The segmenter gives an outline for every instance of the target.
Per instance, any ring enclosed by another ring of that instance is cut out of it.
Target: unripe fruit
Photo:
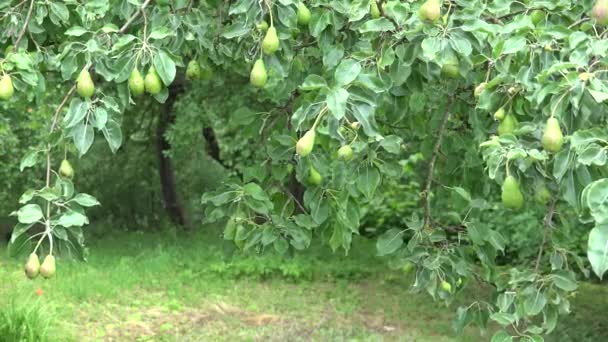
[[[266,20],[262,20],[262,21],[257,24],[256,23],[256,27],[259,31],[263,32],[266,32],[268,30],[269,26]]]
[[[441,8],[440,4],[438,0],[428,0],[420,7],[419,12],[420,17],[424,20],[428,20],[433,22],[439,19],[441,15]]]
[[[10,75],[4,75],[0,80],[0,99],[2,100],[6,100],[10,99],[13,95],[14,93],[14,89],[11,77]]]
[[[153,95],[160,93],[160,92],[162,88],[162,82],[159,75],[158,74],[153,66],[151,66],[148,71],[146,75],[144,80],[144,84],[145,90],[149,93]]]
[[[311,17],[311,13],[310,11],[303,2],[300,2],[297,7],[297,21],[298,25],[305,26],[310,22]]]
[[[454,58],[444,64],[443,65],[441,71],[441,75],[445,77],[446,78],[455,78],[459,77],[460,73],[459,72],[459,63],[458,59]]]
[[[197,61],[196,60],[192,60],[188,63],[186,71],[186,78],[190,80],[196,80],[200,79],[201,75],[201,70],[199,65]]]
[[[378,4],[377,4],[376,0],[371,0],[370,5],[370,14],[373,19],[378,19],[381,15]]]
[[[548,52],[552,52],[553,50],[553,48],[551,44],[549,43],[548,43],[544,45],[543,49]]]
[[[267,81],[267,74],[265,66],[263,59],[260,58],[255,62],[250,74],[250,83],[254,86],[260,88],[264,87]]]
[[[512,134],[515,130],[517,126],[517,122],[515,118],[510,114],[506,114],[504,118],[498,127],[498,135],[501,136],[507,134]]]
[[[30,279],[33,279],[38,276],[38,275],[40,271],[40,264],[38,256],[34,253],[31,253],[26,263],[24,268],[26,276]]]
[[[493,116],[495,120],[500,121],[502,121],[504,118],[505,120],[505,112],[504,107],[501,107],[495,112]]]
[[[144,93],[145,89],[144,82],[144,80],[139,71],[136,67],[132,72],[130,76],[128,81],[128,85],[132,95],[134,96],[138,96]]]
[[[321,184],[322,180],[322,176],[321,175],[315,168],[311,166],[309,170],[309,173],[308,182],[313,185],[317,185]]]
[[[59,173],[62,177],[68,178],[72,178],[74,175],[74,171],[71,165],[68,160],[64,159],[60,164]]]
[[[458,278],[456,283],[457,287],[460,287],[462,284],[462,280],[460,277]]]
[[[312,130],[307,131],[298,141],[296,144],[296,152],[299,156],[304,157],[308,156],[312,151],[314,146],[315,138],[316,134],[313,128]]]
[[[544,183],[536,187],[535,194],[535,199],[538,203],[543,204],[544,204],[548,203],[552,196],[551,193]]]
[[[82,70],[77,80],[77,91],[80,96],[84,98],[88,98],[92,96],[95,90],[94,84],[90,74],[87,70]]]
[[[504,206],[511,209],[520,209],[523,205],[523,195],[520,190],[518,181],[512,176],[507,176],[504,181],[502,187],[502,191],[501,198]]]
[[[52,277],[55,275],[56,271],[55,259],[53,255],[47,255],[44,260],[41,266],[40,267],[40,273],[43,277],[47,279]]]
[[[594,77],[596,75],[593,73],[583,72],[578,75],[579,80],[583,81],[581,82],[586,82],[590,79]]]
[[[544,149],[549,152],[559,152],[563,144],[563,135],[561,131],[559,121],[554,117],[548,119],[546,124],[542,138],[542,144]]]
[[[409,273],[413,270],[414,270],[415,265],[411,262],[407,261],[409,262],[406,262],[402,269],[405,274]]]
[[[264,38],[262,42],[262,49],[264,53],[269,55],[274,53],[275,52],[279,49],[279,40],[277,34],[276,28],[274,26],[270,26],[272,27],[269,27]]]
[[[442,281],[441,284],[441,289],[449,293],[451,293],[452,287],[450,283],[446,281]]]
[[[355,121],[351,123],[350,124],[351,129],[356,130],[358,130],[361,124],[359,123],[361,122]]]
[[[608,0],[598,0],[595,4],[592,9],[591,16],[599,25],[607,25],[608,23]]]
[[[545,18],[545,13],[541,10],[535,10],[531,12],[530,17],[531,15],[531,20],[534,25],[537,25],[542,22]]]
[[[353,157],[353,151],[350,145],[345,145],[341,147],[340,147],[338,151],[338,158],[345,161],[350,161]]]
[[[474,95],[475,97],[479,97],[483,92],[484,91],[485,91],[487,84],[486,82],[482,82],[476,87],[474,91]]]

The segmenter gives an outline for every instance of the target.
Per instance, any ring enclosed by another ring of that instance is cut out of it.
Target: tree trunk
[[[182,81],[176,80],[168,89],[169,95],[165,103],[162,105],[157,128],[157,152],[159,160],[159,173],[164,205],[170,218],[174,223],[182,226],[186,226],[188,222],[184,209],[179,199],[174,172],[171,160],[165,153],[171,147],[165,136],[167,129],[175,120],[175,114],[173,111],[173,106],[177,98],[184,90]]]

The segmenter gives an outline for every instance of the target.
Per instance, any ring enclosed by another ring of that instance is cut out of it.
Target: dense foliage
[[[5,47],[1,62],[0,94],[3,124],[0,134],[13,138],[16,127],[37,135],[18,168],[43,174],[43,185],[35,180],[19,199],[21,207],[13,213],[19,221],[11,236],[12,249],[34,249],[26,266],[28,276],[54,276],[56,249],[86,256],[82,228],[89,221],[85,209],[99,205],[96,198],[79,190],[79,171],[68,161],[86,155],[96,139],[103,138],[114,153],[126,142],[146,140],[146,122],[164,122],[163,113],[178,107],[181,113],[158,142],[172,146],[159,156],[187,158],[195,153],[192,137],[213,132],[221,151],[215,158],[231,175],[219,189],[202,194],[206,222],[226,222],[223,237],[243,250],[286,252],[305,249],[315,242],[348,253],[355,233],[377,237],[378,255],[388,256],[394,266],[416,272],[415,288],[447,302],[471,280],[491,285],[494,294],[457,310],[457,329],[471,323],[485,327],[490,319],[505,327],[494,335],[493,341],[537,340],[555,328],[559,314],[570,311],[568,298],[577,287],[577,274],[588,275],[587,262],[599,278],[608,270],[608,177],[606,172],[608,136],[605,120],[608,1],[467,1],[281,0],[237,1],[149,0],[39,1],[5,1],[0,6],[0,42]],[[512,241],[532,230],[538,232],[522,245],[523,263],[504,263],[504,252],[513,253]],[[136,120],[126,115],[140,111],[144,117],[157,102],[159,117]],[[581,258],[577,241],[587,239],[587,259]],[[507,229],[497,224],[520,217],[527,218]],[[16,139],[3,139],[3,152],[19,144]]]

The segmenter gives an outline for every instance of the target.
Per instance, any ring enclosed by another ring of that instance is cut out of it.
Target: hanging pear
[[[90,98],[93,94],[95,90],[95,86],[91,77],[90,73],[86,70],[82,70],[78,77],[77,82],[77,91],[80,96],[84,98]]]
[[[439,19],[441,15],[441,6],[438,0],[428,0],[420,7],[419,12],[421,19],[426,20],[433,22]]]
[[[40,269],[40,262],[38,257],[36,253],[31,253],[26,263],[24,268],[26,276],[30,279],[33,279],[37,277],[39,273]]]
[[[153,95],[160,93],[162,89],[162,82],[159,75],[158,74],[153,66],[151,66],[148,71],[147,75],[145,76],[144,83],[145,90],[149,93]]]
[[[313,185],[317,185],[321,184],[322,181],[322,177],[320,173],[312,166],[310,166],[309,173],[308,182]]]
[[[507,176],[504,181],[502,187],[502,191],[501,198],[504,206],[511,209],[520,209],[523,205],[523,194],[521,193],[518,181],[512,176]]]
[[[515,130],[517,127],[517,122],[515,118],[512,114],[506,114],[501,122],[498,127],[498,135],[501,136],[507,134],[512,134]]]
[[[45,258],[41,266],[40,267],[40,273],[44,278],[48,279],[54,276],[56,272],[56,269],[55,260],[54,256],[49,254]]]
[[[298,141],[296,144],[296,152],[299,156],[304,157],[308,156],[312,151],[314,146],[315,138],[315,134],[316,136],[314,129],[310,129],[312,130],[307,131]]]
[[[298,25],[305,26],[310,22],[311,17],[311,13],[310,11],[303,2],[300,2],[297,7],[297,21]]]
[[[449,293],[451,293],[452,289],[452,287],[450,283],[446,281],[442,281],[440,287],[441,285],[441,289]]]
[[[275,53],[279,48],[279,40],[277,34],[276,28],[274,26],[270,26],[272,27],[269,27],[264,38],[262,42],[262,49],[264,53],[269,55]]]
[[[349,161],[352,160],[353,156],[353,151],[350,145],[344,145],[338,149],[338,158],[345,161]]]
[[[371,0],[370,3],[370,14],[373,19],[377,19],[380,18],[381,14],[379,7],[376,1],[377,0]]]
[[[535,200],[540,204],[544,204],[548,203],[552,196],[552,194],[544,183],[538,184],[535,190]]]
[[[479,97],[485,90],[487,86],[487,83],[485,82],[481,82],[474,90],[474,95],[475,97]]]
[[[493,116],[495,120],[500,121],[504,120],[505,118],[505,111],[503,107],[501,107],[495,112]]]
[[[260,31],[262,32],[266,32],[268,30],[269,26],[266,20],[262,20],[262,21],[256,24],[256,28]]]
[[[250,74],[250,83],[254,86],[260,88],[264,87],[267,81],[267,74],[264,62],[262,57],[255,62]]]
[[[130,76],[128,81],[128,85],[132,95],[134,96],[138,96],[143,94],[145,90],[144,80],[142,76],[137,68],[135,68],[132,72]]]
[[[455,57],[451,57],[453,58],[450,58],[442,65],[441,74],[444,78],[452,78],[452,79],[456,78],[460,75],[459,66],[459,60]]]
[[[186,73],[186,78],[190,80],[196,80],[200,79],[201,75],[201,71],[199,63],[195,60],[191,60],[188,64],[187,66]]]
[[[6,74],[0,80],[0,99],[2,100],[6,100],[10,99],[13,95],[14,93],[14,89],[11,77],[10,75]]]
[[[547,121],[542,138],[542,143],[543,147],[546,151],[555,153],[560,151],[562,147],[563,143],[563,135],[561,131],[559,122],[556,118],[552,117],[547,120]]]
[[[591,16],[598,24],[603,25],[608,25],[608,0],[598,0],[593,7],[591,12]]]
[[[74,175],[74,171],[71,165],[68,160],[64,159],[60,164],[59,173],[62,177],[69,178],[71,179]]]

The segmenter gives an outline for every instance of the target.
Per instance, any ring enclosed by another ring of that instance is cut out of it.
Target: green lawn
[[[48,281],[41,279],[27,280],[23,274],[20,260],[9,259],[0,250],[0,310],[19,316],[42,331],[48,322],[48,341],[215,341],[290,340],[421,341],[488,341],[492,331],[482,334],[472,327],[457,337],[450,326],[457,303],[446,308],[445,304],[433,302],[428,295],[407,292],[412,279],[383,267],[383,261],[373,256],[373,246],[365,241],[355,241],[360,245],[355,254],[345,258],[316,248],[288,259],[271,255],[261,257],[236,255],[227,263],[223,248],[211,234],[176,238],[168,234],[123,234],[92,242],[89,264],[58,259],[58,277]],[[605,318],[608,311],[608,292],[606,287],[586,285],[575,301],[575,314],[565,320],[559,332],[551,339],[557,341],[608,340],[608,327]],[[467,298],[458,298],[455,302],[467,303]],[[469,289],[463,293],[472,293],[476,289]],[[35,292],[42,288],[42,296]]]

